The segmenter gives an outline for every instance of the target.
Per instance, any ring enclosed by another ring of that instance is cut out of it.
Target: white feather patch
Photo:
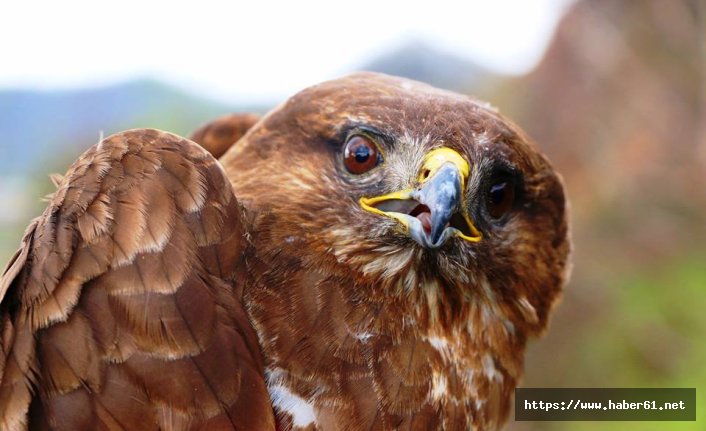
[[[434,372],[432,377],[431,394],[431,400],[439,400],[443,398],[447,395],[447,379],[445,375],[438,373]]]
[[[294,427],[305,427],[316,421],[316,415],[313,406],[304,399],[290,391],[282,382],[283,370],[266,370],[266,374],[268,382],[268,390],[274,409],[292,416],[292,423]]]
[[[356,333],[355,336],[358,340],[364,343],[368,341],[372,336],[373,338],[373,334],[369,332],[363,332],[359,333]]]
[[[483,356],[482,361],[483,367],[483,371],[486,377],[491,381],[497,380],[498,381],[503,381],[503,376],[498,371],[495,366],[495,362],[490,354],[487,353]]]

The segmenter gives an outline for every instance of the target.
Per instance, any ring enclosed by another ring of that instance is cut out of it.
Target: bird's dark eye
[[[344,163],[347,170],[353,174],[362,174],[370,170],[376,166],[383,160],[376,144],[370,139],[361,135],[354,135],[346,143],[344,151]]]
[[[497,219],[506,214],[513,206],[515,199],[515,188],[513,182],[506,180],[501,180],[492,184],[488,190],[487,197],[487,206],[489,214],[492,218]]]

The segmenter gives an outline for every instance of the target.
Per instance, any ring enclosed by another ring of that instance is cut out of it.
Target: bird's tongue
[[[418,219],[422,226],[424,231],[427,235],[431,233],[432,228],[431,227],[432,222],[431,213],[429,207],[423,204],[418,204],[410,211],[409,215]]]
[[[431,214],[428,212],[422,212],[415,216],[421,223],[424,230],[426,234],[430,234],[431,232]]]

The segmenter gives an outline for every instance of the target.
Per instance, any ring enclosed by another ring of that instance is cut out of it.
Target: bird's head
[[[363,72],[305,89],[265,117],[222,160],[232,179],[237,197],[263,220],[269,242],[297,257],[305,265],[350,271],[358,281],[371,281],[378,294],[415,297],[456,309],[477,301],[503,306],[508,301],[513,304],[508,313],[538,329],[544,328],[548,311],[560,292],[565,278],[569,248],[565,199],[561,181],[550,165],[523,133],[489,106],[468,97],[404,79]]]

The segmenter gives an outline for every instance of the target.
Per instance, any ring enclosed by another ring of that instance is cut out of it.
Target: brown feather
[[[247,131],[253,127],[260,119],[259,115],[250,113],[245,114],[239,113],[225,115],[209,122],[192,133],[188,138],[204,147],[214,158],[220,158],[229,148],[245,135]]]
[[[20,250],[2,277],[2,359],[0,371],[0,427],[4,429],[46,428],[59,429],[157,429],[163,426],[190,430],[219,423],[219,429],[235,429],[252,424],[258,429],[273,429],[272,411],[264,384],[261,354],[253,331],[237,296],[243,290],[245,254],[249,253],[244,216],[217,161],[192,142],[155,130],[133,130],[109,137],[86,152],[68,172],[43,215],[28,230]]]

